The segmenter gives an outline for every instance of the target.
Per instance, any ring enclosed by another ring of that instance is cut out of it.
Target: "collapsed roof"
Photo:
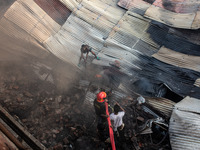
[[[51,1],[47,6],[47,1],[33,0],[19,0],[15,1],[10,1],[5,5],[0,22],[1,50],[15,55],[25,56],[27,55],[45,60],[48,56],[52,54],[65,62],[70,64],[79,71],[84,70],[84,67],[78,68],[77,66],[80,55],[80,48],[83,43],[89,44],[102,60],[96,60],[90,57],[90,64],[97,66],[108,66],[116,60],[120,61],[121,66],[121,70],[126,76],[125,80],[121,81],[121,86],[118,87],[125,91],[135,92],[152,97],[157,97],[159,92],[166,91],[159,97],[166,97],[176,102],[188,96],[196,99],[200,99],[200,55],[199,24],[200,20],[199,1],[190,2],[189,0],[175,1],[166,1],[154,0],[150,1],[136,0],[122,0],[118,1],[104,0],[60,0],[60,2]],[[175,100],[166,95],[169,93],[174,93]],[[21,42],[26,43],[26,47],[20,45]],[[48,9],[53,7],[54,5],[59,9]],[[6,59],[1,56],[1,60]],[[158,103],[158,108],[162,108]],[[34,46],[35,51],[31,50]],[[152,102],[154,106],[156,102]]]

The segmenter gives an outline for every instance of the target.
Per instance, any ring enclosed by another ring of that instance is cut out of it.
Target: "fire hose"
[[[110,142],[111,141],[112,150],[116,150],[114,138],[114,135],[111,123],[108,109],[108,104],[109,103],[105,102],[106,114],[107,115],[108,115],[107,119],[109,128]]]

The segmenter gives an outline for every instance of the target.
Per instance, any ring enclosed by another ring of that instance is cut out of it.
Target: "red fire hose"
[[[106,115],[108,115],[109,117],[107,117],[107,118],[109,129],[110,140],[111,142],[112,150],[116,150],[114,138],[113,128],[112,130],[111,124],[109,113],[108,108],[108,104],[109,103],[105,102],[106,111]]]

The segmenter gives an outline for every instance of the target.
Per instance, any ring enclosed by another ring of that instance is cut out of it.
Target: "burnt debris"
[[[92,104],[97,92],[102,89],[94,82],[92,82],[85,80],[81,80],[74,83],[73,87],[64,92],[59,92],[54,84],[44,78],[42,81],[27,65],[23,65],[23,70],[18,69],[16,65],[13,69],[2,72],[1,81],[0,103],[4,107],[35,137],[45,146],[48,148],[57,150],[62,149],[79,149],[108,148],[109,144],[101,140],[96,131],[97,123],[95,119],[94,109]],[[125,126],[122,137],[116,139],[116,145],[118,149],[148,149],[146,148],[157,149],[161,148],[166,149],[170,149],[168,133],[168,121],[163,114],[156,110],[146,103],[139,104],[137,100],[137,95],[129,95],[115,89],[111,90],[109,87],[105,89],[109,97],[109,102],[112,107],[117,100],[124,108],[126,112],[124,119]]]

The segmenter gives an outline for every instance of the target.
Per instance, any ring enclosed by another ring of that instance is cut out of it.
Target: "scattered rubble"
[[[100,141],[96,132],[96,124],[94,110],[91,96],[95,96],[99,89],[100,88],[86,81],[77,81],[72,88],[67,91],[60,93],[52,83],[45,80],[40,79],[25,65],[22,71],[15,66],[11,69],[6,71],[1,68],[3,74],[2,74],[0,82],[0,103],[14,116],[16,116],[23,126],[44,145],[51,150],[75,149],[79,150],[84,149],[99,149],[103,147],[102,142]],[[159,114],[155,113],[147,103],[138,104],[136,95],[116,98],[120,91],[115,91],[109,95],[110,105],[113,106],[115,101],[119,102],[122,105],[126,112],[124,119],[125,126],[124,131],[124,138],[121,142],[116,140],[116,145],[118,145],[118,149],[136,150],[143,149],[161,149],[166,150],[170,149],[168,133],[168,121]],[[84,102],[90,97],[91,102]]]

